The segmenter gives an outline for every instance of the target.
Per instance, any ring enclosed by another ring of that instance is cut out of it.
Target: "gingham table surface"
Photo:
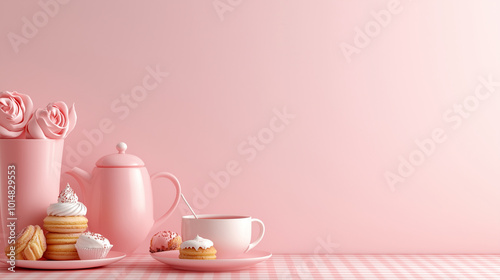
[[[0,279],[144,279],[448,279],[500,279],[500,255],[275,255],[267,261],[256,265],[248,269],[232,272],[218,273],[188,272],[172,269],[147,255],[133,255],[111,265],[99,268],[78,270],[47,271],[22,269],[18,268],[15,273],[7,271],[4,265]]]

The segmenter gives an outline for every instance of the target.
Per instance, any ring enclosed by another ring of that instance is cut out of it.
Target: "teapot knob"
[[[116,149],[117,149],[119,154],[124,154],[127,148],[127,147],[126,143],[122,142],[121,142],[116,145]]]

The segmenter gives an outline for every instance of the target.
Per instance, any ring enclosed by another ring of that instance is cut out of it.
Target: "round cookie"
[[[216,250],[213,246],[206,249],[200,248],[197,250],[193,248],[188,248],[180,249],[180,252],[179,259],[196,259],[207,260],[216,259]]]
[[[83,216],[49,216],[51,215],[45,217],[43,226],[47,231],[57,233],[79,233],[84,232],[87,228],[88,219]]]
[[[46,241],[48,245],[67,244],[75,244],[81,234],[82,233],[58,233],[50,232],[46,234]]]
[[[74,244],[65,244],[61,245],[47,245],[47,249],[45,252],[44,257],[51,260],[77,260],[79,259],[77,251]]]

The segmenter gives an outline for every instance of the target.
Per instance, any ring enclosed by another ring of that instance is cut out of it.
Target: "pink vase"
[[[2,236],[1,235],[2,246],[7,243],[8,238],[13,234],[12,228],[7,225],[15,225],[15,232],[19,232],[23,228],[28,225],[38,225],[42,226],[44,217],[46,216],[46,210],[49,204],[57,202],[58,193],[59,193],[62,157],[64,144],[64,140],[42,139],[0,139],[0,180],[1,184],[0,205]]]

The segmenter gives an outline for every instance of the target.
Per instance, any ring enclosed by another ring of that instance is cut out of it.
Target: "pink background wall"
[[[116,142],[126,141],[130,151],[145,161],[151,173],[166,170],[178,175],[186,196],[199,213],[225,213],[246,214],[260,218],[267,224],[267,234],[258,248],[278,253],[500,253],[500,87],[500,4],[495,1],[266,1],[217,0],[213,1],[74,1],[45,6],[37,1],[2,0],[0,6],[0,90],[16,90],[30,95],[38,108],[58,99],[77,105],[78,125],[66,142],[63,170],[78,166],[90,170],[97,159],[114,151]],[[210,173],[225,170],[227,162],[239,164],[238,174],[230,177],[229,185],[216,187]],[[155,210],[158,216],[169,207],[171,192],[156,182]],[[180,218],[186,211],[179,207],[166,224],[155,228],[180,231]],[[158,66],[160,73],[156,80],[147,78]],[[390,171],[396,183],[392,188],[386,179]],[[283,120],[276,118],[276,110],[288,114]],[[139,251],[147,252],[146,240]],[[145,79],[148,89],[141,87]]]

